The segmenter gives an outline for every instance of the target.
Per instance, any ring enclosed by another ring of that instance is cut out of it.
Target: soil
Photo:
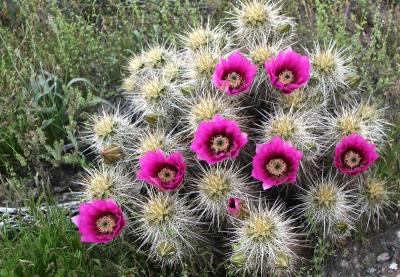
[[[393,222],[382,228],[382,230],[374,234],[368,234],[362,240],[358,239],[349,243],[343,248],[336,251],[337,255],[331,258],[328,262],[325,277],[365,277],[400,277],[400,221],[398,217],[398,213],[395,213]]]

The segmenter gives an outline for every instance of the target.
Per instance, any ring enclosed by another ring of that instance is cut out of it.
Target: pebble
[[[382,253],[377,256],[377,262],[378,262],[382,263],[387,261],[391,258],[390,257],[389,253],[385,252]]]
[[[358,257],[354,257],[352,260],[353,267],[356,269],[360,269],[361,267],[361,265],[360,265]]]
[[[394,262],[389,265],[389,269],[395,271],[399,268],[398,267],[397,263]]]
[[[340,264],[342,268],[348,268],[349,266],[349,262],[345,261],[347,260],[342,260]]]
[[[367,274],[372,274],[376,272],[376,269],[374,268],[368,268],[366,271]]]
[[[53,192],[56,193],[60,193],[68,189],[67,188],[67,187],[66,187],[57,186],[53,187]]]
[[[400,230],[399,230],[395,233],[397,233],[397,237],[399,240],[400,242]]]

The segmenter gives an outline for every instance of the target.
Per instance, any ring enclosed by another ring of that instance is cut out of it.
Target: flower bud
[[[103,158],[105,163],[109,165],[115,164],[116,163],[121,160],[123,153],[121,147],[113,144],[107,146],[101,151],[101,155]]]
[[[174,243],[173,243],[169,241],[163,241],[159,243],[156,249],[157,254],[161,257],[164,258],[168,258],[172,256],[176,253],[176,249]]]
[[[241,252],[237,252],[232,255],[230,259],[231,263],[236,267],[240,268],[244,266],[247,260],[245,253]]]
[[[278,268],[282,269],[286,269],[288,268],[290,264],[289,257],[286,255],[282,253],[278,253],[278,254],[275,260],[275,267]]]

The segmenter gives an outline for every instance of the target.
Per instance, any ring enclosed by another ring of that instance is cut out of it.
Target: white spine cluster
[[[231,45],[231,41],[225,32],[221,27],[212,28],[209,21],[203,26],[197,26],[190,28],[187,32],[180,36],[181,42],[187,55],[198,52],[204,49],[213,49],[221,51],[228,51]]]
[[[210,89],[213,89],[212,77],[216,66],[220,60],[223,54],[220,49],[204,48],[189,55],[187,55],[185,61],[183,77],[185,81],[182,85],[185,90],[188,90],[188,93],[194,93],[203,92]]]
[[[359,207],[360,212],[359,215],[360,224],[362,228],[367,229],[371,223],[377,228],[382,220],[386,220],[385,212],[391,208],[394,204],[391,200],[393,193],[385,180],[372,174],[363,177],[359,179],[358,189],[359,191],[357,198],[357,204]]]
[[[196,175],[188,180],[194,198],[192,199],[196,211],[200,218],[203,218],[211,222],[210,227],[215,227],[219,230],[227,220],[228,214],[227,206],[229,197],[235,197],[243,200],[248,199],[251,195],[250,183],[249,178],[241,172],[240,168],[232,163],[225,163],[210,167],[199,166]]]
[[[340,106],[332,113],[326,112],[324,116],[324,133],[323,135],[324,139],[327,143],[327,149],[330,150],[345,136],[356,133],[364,137],[370,142],[378,145],[382,145],[386,138],[389,125],[383,118],[383,109],[378,109],[373,105],[372,105],[367,102],[360,102],[354,101],[353,103],[349,103],[346,105]]]
[[[294,219],[287,218],[284,209],[283,205],[275,204],[269,208],[260,200],[258,204],[249,208],[249,216],[242,220],[238,220],[232,230],[232,236],[230,243],[232,250],[230,256],[230,260],[234,267],[234,272],[242,272],[246,274],[257,276],[265,276],[271,273],[281,273],[286,272],[285,276],[289,275],[293,269],[293,265],[298,261],[298,257],[295,251],[298,245],[298,235],[294,226]]]
[[[149,195],[145,199],[136,201],[135,205],[136,207],[133,213],[134,217],[131,221],[131,226],[132,232],[142,243],[140,248],[149,244],[156,259],[165,258],[165,264],[179,264],[184,256],[187,259],[196,258],[196,249],[201,245],[203,246],[208,243],[201,233],[200,224],[193,212],[186,204],[186,198],[179,198],[178,194],[160,193],[156,193],[149,191]],[[162,255],[163,251],[162,246],[159,245],[165,241],[164,247],[171,248],[168,255]]]
[[[267,82],[268,77],[265,73],[264,63],[268,60],[275,57],[279,52],[285,49],[288,45],[284,45],[283,39],[274,39],[268,34],[260,36],[256,39],[250,40],[246,43],[245,52],[248,57],[252,62],[254,64],[258,66],[258,72],[253,84],[252,95],[254,100],[261,101],[265,100],[269,98],[269,94],[263,86],[270,83]],[[267,88],[271,88],[268,84]]]
[[[304,215],[310,232],[318,234],[335,242],[339,241],[350,235],[350,231],[354,229],[354,224],[357,208],[355,204],[354,191],[349,189],[350,183],[340,183],[337,174],[330,173],[328,176],[322,176],[321,180],[313,180],[311,177],[306,184],[306,188],[302,189],[303,193],[300,197],[301,203],[298,207],[299,212]]]
[[[184,152],[187,150],[181,142],[183,140],[179,134],[174,133],[174,128],[172,131],[168,132],[160,126],[156,128],[144,128],[139,131],[136,135],[136,139],[132,149],[131,150],[133,153],[134,159],[138,160],[141,157],[150,151],[155,151],[160,148],[164,153],[168,155],[175,151]]]
[[[103,110],[101,115],[94,115],[89,118],[89,122],[84,126],[84,130],[82,132],[82,139],[88,146],[89,151],[97,154],[99,159],[103,161],[107,164],[116,164],[127,159],[129,154],[127,149],[132,145],[133,139],[135,134],[138,129],[138,123],[131,123],[131,116],[122,114],[119,107],[114,111],[109,111]]]
[[[140,80],[138,90],[130,94],[128,100],[130,103],[132,110],[140,113],[148,123],[152,123],[152,118],[156,118],[156,124],[160,120],[163,122],[167,122],[173,119],[174,104],[180,96],[180,92],[177,86],[168,78],[155,74]]]
[[[213,91],[209,91],[203,94],[188,96],[182,103],[181,109],[180,111],[182,115],[182,129],[184,133],[191,135],[195,132],[197,128],[202,121],[210,121],[216,114],[220,115],[226,119],[235,120],[242,127],[246,126],[246,117],[242,115],[241,111],[245,108],[238,105],[234,100],[223,94],[219,94]]]
[[[340,88],[342,89],[348,87],[348,78],[353,74],[353,70],[350,65],[352,57],[347,54],[348,51],[344,48],[337,48],[335,41],[331,41],[322,46],[318,43],[314,43],[314,49],[306,52],[311,59],[312,67],[312,78],[318,83],[317,86],[325,95],[328,99],[330,96],[334,96],[335,92]]]
[[[139,184],[135,183],[130,177],[129,174],[125,173],[121,167],[109,167],[102,165],[100,168],[96,169],[85,168],[86,173],[78,183],[84,187],[84,197],[86,200],[105,199],[111,198],[124,205],[136,198],[139,192],[140,188]]]
[[[234,28],[234,35],[241,45],[246,44],[246,39],[254,40],[259,38],[261,34],[269,34],[287,39],[291,37],[295,30],[295,24],[292,18],[285,16],[281,14],[281,7],[279,2],[268,1],[264,0],[247,0],[239,3],[239,7],[234,7],[233,11],[230,13],[231,17],[229,21]]]

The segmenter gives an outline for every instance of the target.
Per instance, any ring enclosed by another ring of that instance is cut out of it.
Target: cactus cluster
[[[214,27],[211,21],[188,28],[178,36],[181,42],[179,50],[166,44],[153,44],[128,60],[122,85],[124,101],[118,109],[93,116],[86,126],[82,138],[97,157],[98,169],[89,169],[81,182],[85,187],[84,202],[112,198],[120,206],[127,224],[123,233],[138,240],[141,249],[163,266],[179,266],[189,262],[200,262],[199,252],[225,251],[226,270],[251,276],[270,274],[286,277],[294,273],[301,259],[301,247],[317,236],[335,244],[345,239],[356,229],[377,226],[392,203],[390,186],[376,175],[374,165],[384,144],[390,124],[385,121],[385,109],[377,106],[372,99],[362,97],[362,83],[353,66],[350,53],[333,42],[317,43],[311,49],[301,48],[302,40],[297,44],[295,20],[282,14],[280,3],[263,0],[245,0],[234,7],[225,23]],[[115,218],[111,213],[102,216],[113,224]],[[96,220],[92,232],[99,232],[97,225],[104,221]],[[83,217],[76,225],[81,228]]]

